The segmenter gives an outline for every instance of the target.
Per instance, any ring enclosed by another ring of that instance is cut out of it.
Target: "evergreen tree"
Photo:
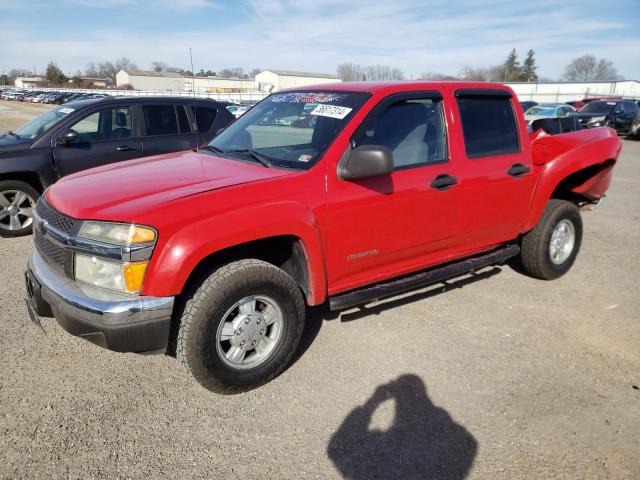
[[[530,49],[527,53],[527,55],[522,67],[520,78],[523,81],[530,82],[539,80],[536,71],[538,67],[535,65],[534,50]]]

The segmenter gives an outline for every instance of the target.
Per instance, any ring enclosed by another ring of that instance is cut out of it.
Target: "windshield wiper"
[[[234,150],[230,150],[229,153],[248,155],[250,156],[264,166],[268,168],[273,166],[272,161],[271,163],[267,157],[253,150],[249,149],[236,149]]]
[[[203,150],[210,151],[223,156],[227,152],[224,150],[219,148],[212,145],[206,145],[200,149]]]
[[[21,137],[12,131],[10,130],[5,134],[13,136],[17,139],[20,139]]]

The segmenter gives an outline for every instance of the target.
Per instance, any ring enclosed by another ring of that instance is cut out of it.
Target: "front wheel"
[[[210,275],[186,303],[180,321],[177,342],[177,356],[188,372],[203,386],[209,390],[220,393],[233,393],[252,389],[273,379],[287,366],[297,347],[303,330],[305,311],[303,297],[297,285],[288,274],[271,264],[256,259],[246,259],[227,264]]]
[[[580,249],[582,234],[582,222],[580,211],[573,203],[563,200],[551,199],[548,204],[541,218],[535,228],[523,236],[521,247],[521,259],[525,272],[534,277],[547,280],[555,279],[565,274],[572,266]]]
[[[38,191],[29,184],[25,182],[16,180],[5,180],[0,182],[0,236],[5,237],[15,237],[31,234],[33,220],[32,213],[39,195]]]

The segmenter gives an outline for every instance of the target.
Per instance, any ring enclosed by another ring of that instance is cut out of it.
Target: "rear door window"
[[[482,94],[476,95],[467,95],[463,93],[456,96],[460,113],[467,157],[472,158],[479,158],[520,152],[517,125],[510,97],[506,96],[494,96]]]
[[[179,133],[178,123],[177,119],[175,106],[171,104],[167,105],[143,105],[142,108],[146,132],[147,136],[170,135]]]
[[[196,120],[198,132],[202,133],[207,132],[210,130],[214,122],[217,112],[215,108],[195,106],[195,112],[192,104],[191,108],[194,113]]]

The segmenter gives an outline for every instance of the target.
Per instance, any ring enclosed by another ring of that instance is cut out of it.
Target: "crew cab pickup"
[[[104,347],[123,352],[172,351],[198,382],[212,391],[229,392],[251,389],[276,377],[290,361],[303,331],[306,307],[328,303],[332,309],[345,309],[513,259],[531,276],[549,280],[565,274],[576,260],[583,233],[580,209],[600,202],[608,189],[622,144],[613,129],[604,127],[550,136],[541,129],[529,136],[521,109],[511,89],[499,84],[467,82],[367,82],[330,85],[273,93],[233,123],[202,149],[135,160],[69,175],[48,189],[39,201],[34,214],[35,244],[26,274],[28,311],[34,321],[53,316],[65,330]]]

